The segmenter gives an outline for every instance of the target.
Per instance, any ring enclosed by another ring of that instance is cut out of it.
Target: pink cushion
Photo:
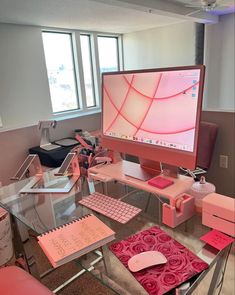
[[[33,295],[31,294],[40,295],[50,295],[54,294],[48,289],[44,286],[31,275],[22,269],[18,267],[14,266],[10,266],[6,267],[0,268],[0,294],[9,295]]]

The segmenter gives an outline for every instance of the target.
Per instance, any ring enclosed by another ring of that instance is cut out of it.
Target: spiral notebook
[[[115,232],[114,232],[100,220],[95,216],[90,214],[78,219],[74,220],[66,224],[56,228],[43,234],[38,237],[38,242],[40,246],[46,255],[53,267],[55,268],[75,259],[102,246],[111,241],[115,238]]]

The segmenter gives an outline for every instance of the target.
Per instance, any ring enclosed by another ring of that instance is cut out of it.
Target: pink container
[[[216,229],[224,233],[232,236],[235,237],[235,199],[222,195],[215,193],[213,193],[208,195],[203,199],[202,222],[203,224],[211,228]]]
[[[206,181],[204,176],[201,176],[201,178],[199,182],[195,182],[192,186],[188,192],[189,194],[195,198],[195,203],[196,211],[198,212],[202,212],[202,201],[204,197],[211,193],[214,193],[216,189],[214,185]]]

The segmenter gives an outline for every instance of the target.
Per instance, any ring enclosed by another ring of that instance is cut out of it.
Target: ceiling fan
[[[192,8],[197,8],[199,12],[200,11],[205,11],[207,12],[215,10],[224,10],[230,7],[233,1],[227,0],[196,0],[192,1],[191,0],[191,4],[187,4],[184,6]]]

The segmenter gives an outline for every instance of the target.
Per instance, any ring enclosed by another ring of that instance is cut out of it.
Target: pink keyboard
[[[139,213],[142,211],[138,208],[126,203],[103,194],[99,193],[100,192],[96,192],[92,194],[79,201],[79,203],[97,212],[123,224],[127,223],[127,222]]]

